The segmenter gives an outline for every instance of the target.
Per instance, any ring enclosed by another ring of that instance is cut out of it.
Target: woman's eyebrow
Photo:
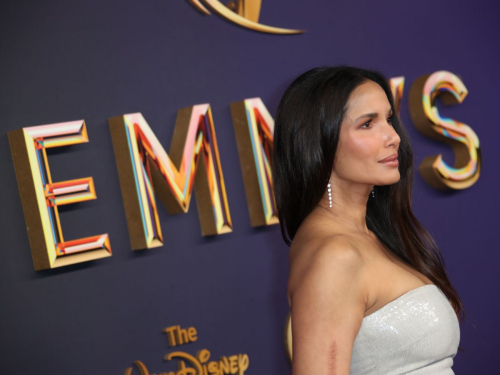
[[[378,113],[369,113],[362,115],[355,120],[353,121],[356,122],[363,118],[374,118],[378,117]]]
[[[378,117],[378,113],[373,112],[375,113],[370,113],[364,114],[357,118],[357,119],[353,121],[356,122],[363,118],[376,118]],[[388,117],[392,112],[392,108],[390,108],[387,113]]]

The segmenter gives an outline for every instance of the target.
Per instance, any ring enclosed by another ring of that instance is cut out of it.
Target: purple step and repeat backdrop
[[[436,191],[416,173],[413,205],[416,215],[434,236],[444,255],[448,272],[466,307],[467,319],[461,326],[461,352],[456,356],[454,369],[457,374],[498,374],[497,358],[500,310],[498,265],[500,261],[498,229],[500,158],[498,152],[499,61],[500,7],[495,1],[389,1],[263,0],[259,22],[271,26],[307,30],[299,35],[268,34],[235,25],[214,13],[205,17],[188,0],[110,1],[1,1],[0,8],[0,166],[1,175],[0,256],[0,325],[2,374],[161,374],[186,373],[175,365],[198,353],[206,369],[210,361],[245,374],[290,374],[290,366],[284,350],[283,329],[289,311],[286,296],[288,255],[277,225],[255,228],[251,226],[229,103],[259,96],[273,116],[281,95],[293,77],[314,66],[345,64],[377,69],[389,77],[405,76],[401,115],[413,141],[417,167],[426,156],[441,153],[450,165],[455,158],[450,146],[419,134],[409,115],[408,100],[411,84],[419,77],[444,69],[460,76],[470,93],[460,105],[445,106],[438,100],[440,115],[467,123],[479,136],[484,164],[478,181],[468,189],[457,191]],[[168,153],[178,109],[205,103],[211,105],[233,225],[233,232],[203,238],[194,197],[187,214],[169,215],[161,203],[158,211],[164,237],[164,247],[132,252],[107,118],[140,111]],[[59,208],[64,238],[75,239],[108,232],[113,254],[108,258],[35,272],[7,133],[18,128],[85,119],[90,142],[48,151],[53,181],[93,176],[98,199]],[[164,357],[175,351],[178,356],[168,361]]]

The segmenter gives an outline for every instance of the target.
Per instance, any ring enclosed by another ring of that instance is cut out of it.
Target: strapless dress
[[[436,285],[428,284],[412,290],[385,305],[380,309],[364,318],[354,343],[351,362],[350,375],[369,374],[386,375],[413,374],[453,375],[453,359],[457,352],[460,339],[460,333],[458,320],[454,310],[445,295]]]

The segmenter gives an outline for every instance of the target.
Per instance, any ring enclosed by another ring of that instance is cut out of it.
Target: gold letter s
[[[410,113],[413,121],[418,130],[425,135],[446,142],[452,146],[455,154],[455,163],[453,167],[449,166],[442,158],[442,154],[425,157],[419,168],[421,175],[428,184],[437,189],[464,189],[473,185],[479,177],[481,166],[481,154],[478,137],[474,131],[467,125],[455,120],[441,117],[435,104],[435,100],[439,96],[445,105],[460,103],[464,100],[468,92],[461,79],[452,73],[445,71],[439,71],[429,75],[420,77],[414,83],[410,91]]]

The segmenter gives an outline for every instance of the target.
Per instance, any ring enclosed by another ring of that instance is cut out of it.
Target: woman
[[[412,214],[411,193],[413,174],[413,156],[409,139],[395,111],[390,87],[381,73],[350,67],[326,67],[312,69],[298,77],[285,92],[280,102],[275,120],[273,160],[273,176],[274,190],[283,238],[290,247],[290,270],[288,293],[292,319],[293,352],[292,375],[397,374],[454,374],[451,368],[457,349],[460,335],[457,317],[463,314],[462,302],[445,273],[443,260],[432,238]]]

